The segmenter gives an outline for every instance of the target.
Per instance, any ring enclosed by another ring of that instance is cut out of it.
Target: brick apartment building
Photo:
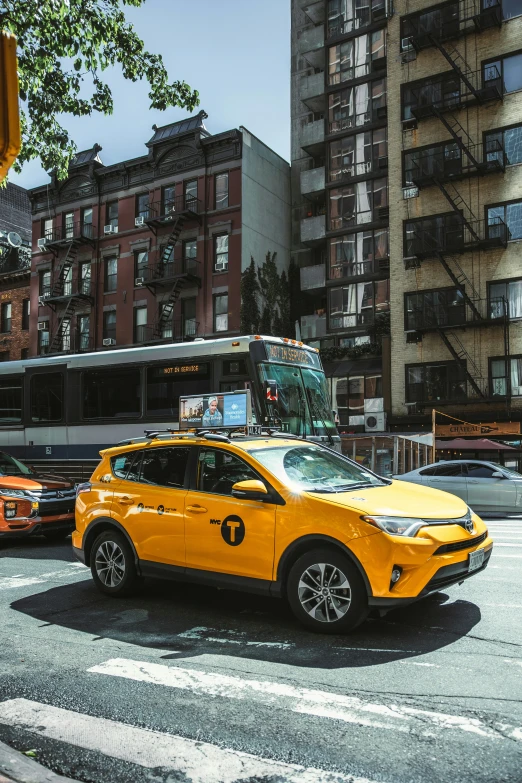
[[[29,334],[29,304],[31,220],[31,209],[27,191],[9,182],[6,188],[0,188],[0,362],[28,358]]]
[[[364,429],[367,411],[382,410],[379,429],[429,429],[432,408],[472,421],[505,421],[522,419],[522,50],[522,0],[450,0],[441,4],[420,0],[376,0],[362,5],[356,0],[292,0],[292,254],[301,267],[302,300],[308,303],[300,322],[304,340],[313,338],[321,348],[346,348],[346,358],[330,368],[333,402],[350,428]],[[380,356],[362,355],[378,313],[390,312],[391,351]]]
[[[240,275],[253,257],[260,265],[268,252],[275,253],[280,269],[288,267],[290,251],[290,165],[244,128],[211,135],[204,126],[205,113],[155,129],[145,156],[109,165],[102,164],[99,145],[78,154],[70,167],[68,179],[59,182],[52,176],[50,184],[29,190],[33,213],[32,250],[30,355],[98,350],[111,346],[122,347],[239,334],[240,324]]]

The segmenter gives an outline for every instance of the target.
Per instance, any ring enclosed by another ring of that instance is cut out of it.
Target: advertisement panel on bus
[[[232,428],[248,426],[252,422],[250,390],[242,390],[234,392],[192,396],[180,396],[180,418],[179,423],[180,429],[205,428]]]

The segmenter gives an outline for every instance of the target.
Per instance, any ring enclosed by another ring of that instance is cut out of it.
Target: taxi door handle
[[[186,506],[186,510],[195,513],[206,513],[207,509],[197,504],[193,505]]]
[[[127,496],[123,496],[118,499],[119,503],[123,505],[132,505],[133,503],[133,499]]]

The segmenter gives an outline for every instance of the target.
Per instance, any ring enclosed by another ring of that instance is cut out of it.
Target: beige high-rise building
[[[363,429],[368,413],[383,411],[379,423],[392,430],[429,429],[432,407],[468,421],[519,421],[522,417],[522,165],[522,0],[455,0],[434,4],[421,0],[292,0],[292,85],[293,257],[301,267],[302,337],[324,348],[336,346],[330,368],[334,400],[344,424],[353,430]],[[382,353],[376,345],[385,330],[389,308],[391,348],[385,335]]]

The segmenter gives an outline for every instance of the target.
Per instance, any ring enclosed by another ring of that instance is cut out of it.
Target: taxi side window
[[[255,471],[242,460],[234,455],[221,450],[209,449],[201,449],[198,462],[197,490],[224,495],[231,495],[233,485],[240,481],[260,478]]]
[[[138,481],[138,477],[142,451],[138,452],[133,451],[127,453],[115,456],[111,458],[111,466],[114,476],[121,479],[125,479],[133,481]]]
[[[144,452],[141,468],[140,483],[151,484],[178,489],[184,487],[187,467],[190,451],[190,447],[167,447],[163,448],[154,448]]]

